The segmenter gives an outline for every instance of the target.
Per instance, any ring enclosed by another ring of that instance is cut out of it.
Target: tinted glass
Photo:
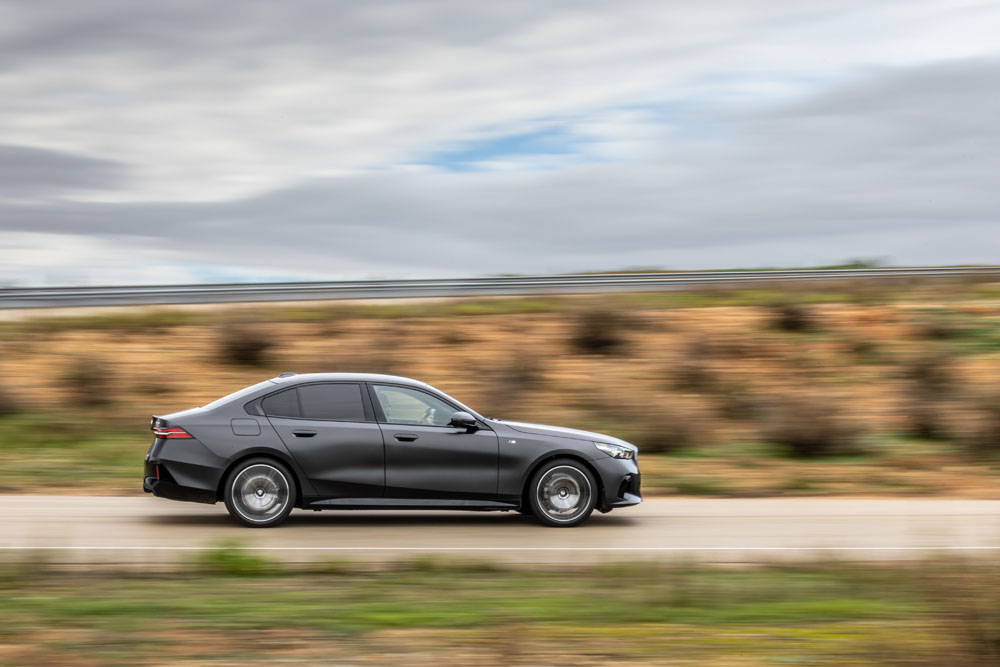
[[[443,426],[448,425],[455,408],[441,400],[426,393],[418,390],[408,388],[376,385],[374,388],[380,404],[388,422],[398,424],[417,424]]]
[[[365,416],[360,385],[354,384],[316,384],[299,387],[299,397],[301,402],[302,416],[307,419],[322,420],[353,421],[358,422],[365,421]]]
[[[265,415],[281,417],[291,417],[296,418],[300,417],[300,412],[296,389],[291,388],[267,397],[262,401],[262,405]]]

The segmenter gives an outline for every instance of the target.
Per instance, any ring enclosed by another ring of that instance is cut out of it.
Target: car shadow
[[[513,512],[508,513],[492,512],[452,512],[428,513],[409,511],[392,513],[382,510],[376,512],[366,511],[330,511],[314,512],[306,510],[295,510],[281,526],[314,526],[319,525],[342,526],[426,526],[499,525],[510,526],[521,525],[545,528],[532,517]],[[146,522],[163,525],[209,526],[214,527],[238,525],[226,512],[222,511],[217,514],[180,514],[158,515],[148,517]],[[634,519],[624,516],[600,515],[596,514],[579,528],[585,528],[589,526],[624,526],[634,524]]]

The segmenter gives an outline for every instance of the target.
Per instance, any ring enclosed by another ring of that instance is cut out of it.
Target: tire
[[[296,480],[286,466],[270,458],[254,458],[240,463],[231,471],[226,480],[224,488],[224,498],[226,507],[232,517],[245,526],[261,528],[275,526],[283,522],[288,516],[293,508],[296,497]]]
[[[594,476],[584,465],[573,459],[556,459],[544,465],[532,476],[526,494],[533,514],[543,524],[554,527],[570,527],[578,525],[587,520],[595,508],[598,494],[598,487]]]

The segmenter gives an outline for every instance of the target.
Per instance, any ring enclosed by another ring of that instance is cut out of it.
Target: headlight
[[[613,458],[622,459],[632,459],[634,456],[634,452],[632,449],[619,445],[597,442],[592,443],[600,450]]]

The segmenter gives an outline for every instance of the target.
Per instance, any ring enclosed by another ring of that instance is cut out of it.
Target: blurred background
[[[1000,47],[1000,3],[983,1],[682,3],[174,2],[161,6],[107,1],[28,3],[0,0],[0,492],[20,503],[22,495],[138,497],[150,416],[199,405],[281,372],[361,371],[405,375],[427,381],[487,415],[609,432],[639,445],[647,498],[860,497],[997,499],[1000,471],[1000,286],[996,274],[820,280],[775,279],[627,293],[101,307],[17,308],[10,298],[21,288],[465,277],[755,268],[995,265],[1000,252]],[[154,578],[167,597],[150,602],[146,580],[103,563],[69,569],[12,550],[0,572],[0,663],[21,664],[323,662],[654,663],[765,664],[780,658],[818,664],[998,664],[999,574],[990,563],[932,562],[889,568],[838,563],[746,564],[737,571],[687,563],[638,562],[540,569],[422,558],[372,570],[359,562],[315,563],[307,572],[245,551],[234,541],[196,555]],[[276,612],[250,611],[265,591]]]

